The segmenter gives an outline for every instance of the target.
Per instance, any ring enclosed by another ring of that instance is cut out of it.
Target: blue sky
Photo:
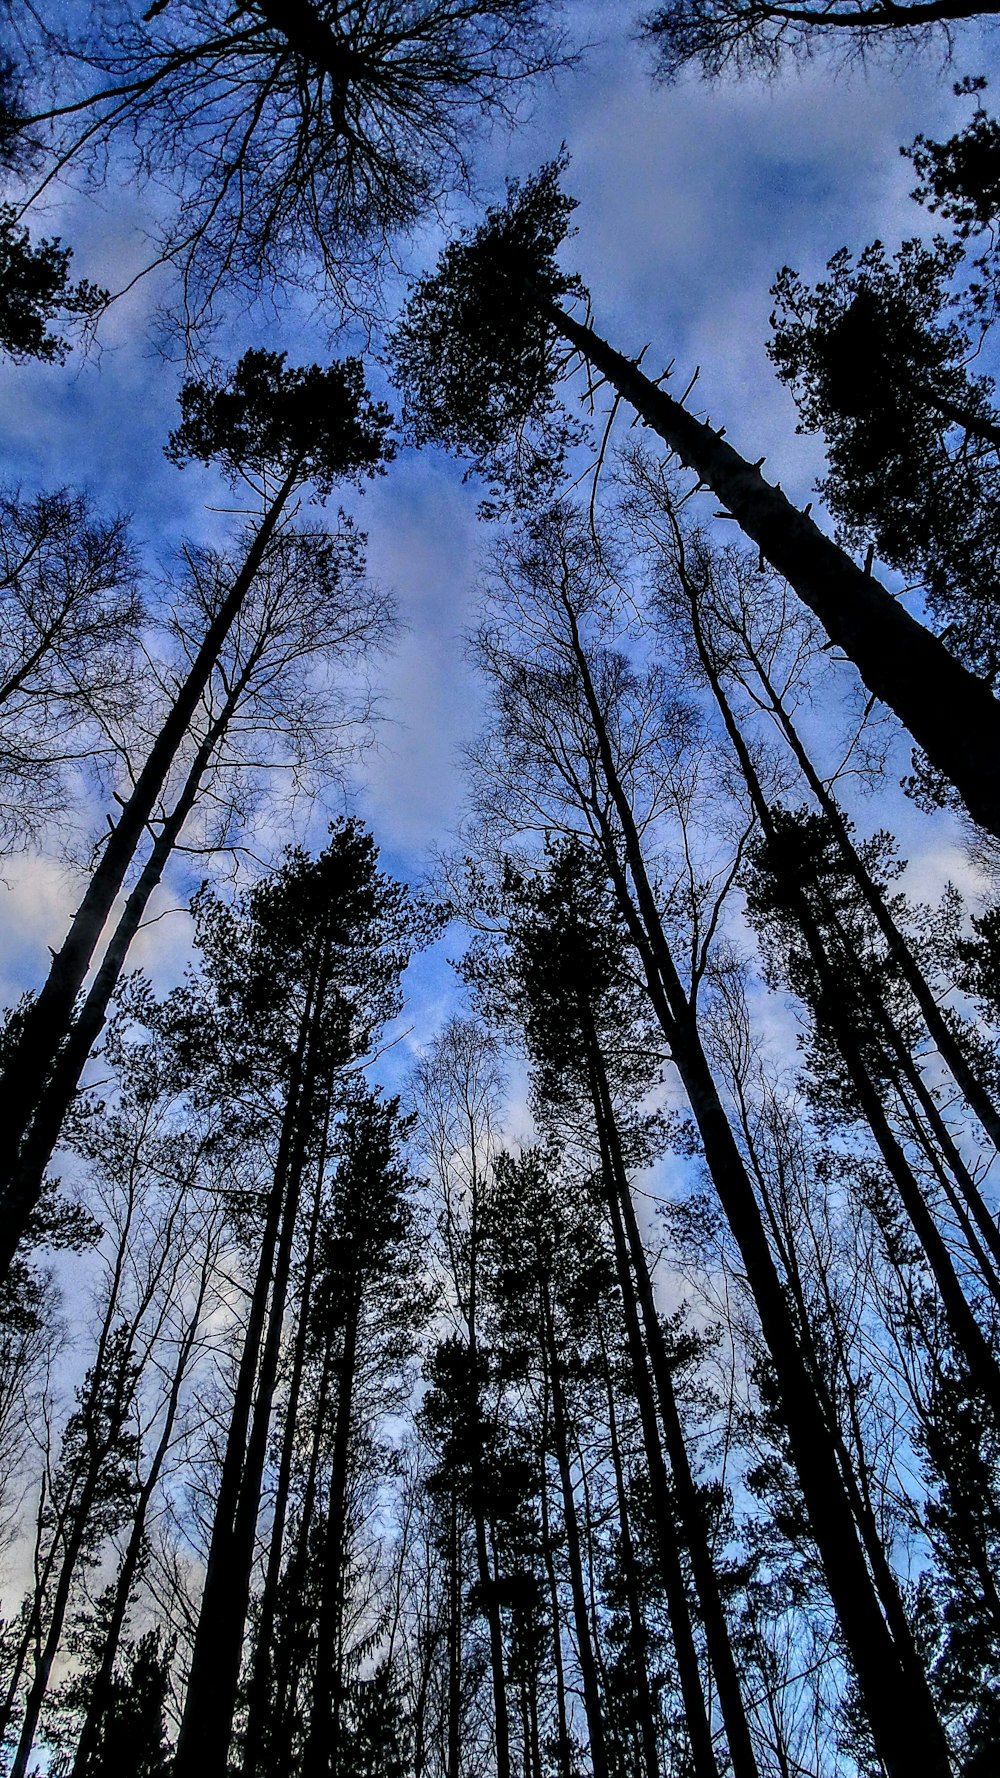
[[[928,230],[928,222],[907,197],[913,174],[897,150],[920,130],[938,136],[959,126],[969,107],[951,96],[952,80],[992,63],[974,27],[960,36],[952,68],[933,50],[907,62],[843,70],[822,53],[772,80],[707,86],[692,76],[671,89],[651,82],[648,51],[630,38],[631,13],[613,4],[567,5],[569,31],[591,42],[577,68],[536,93],[533,114],[508,139],[497,134],[483,144],[478,177],[484,198],[500,195],[504,175],[529,173],[566,142],[573,158],[567,183],[579,200],[573,258],[592,290],[595,326],[625,350],[646,345],[656,373],[673,357],[680,388],[700,364],[697,405],[803,503],[823,462],[817,442],[796,437],[794,407],[765,360],[770,283],[784,262],[814,278],[836,247]],[[357,806],[374,827],[387,867],[411,878],[421,875],[428,846],[454,823],[462,803],[461,748],[479,726],[480,692],[461,646],[474,611],[478,553],[488,541],[475,517],[476,491],[443,453],[403,451],[387,478],[370,489],[357,509],[370,535],[371,571],[397,592],[405,630],[380,676],[387,722],[357,785]],[[141,283],[103,322],[96,349],[62,367],[0,367],[2,475],[34,489],[65,482],[86,487],[101,505],[129,509],[150,563],[165,560],[184,537],[217,537],[227,522],[205,506],[230,499],[209,471],[172,469],[160,449],[174,418],[180,367],[156,352],[156,304],[171,301],[170,279],[161,273]],[[77,271],[114,286],[141,262],[153,199],[122,172],[97,196],[58,193],[44,225],[75,245]],[[79,891],[79,880],[54,856],[12,861],[7,870],[0,975],[8,994],[36,980]],[[304,363],[331,350],[322,315],[298,296],[276,316],[255,309],[233,315],[220,350],[266,342]],[[959,865],[953,829],[920,819],[891,792],[886,807],[905,830],[929,884]],[[426,961],[415,975],[409,1018],[425,1036],[443,1015],[452,993],[445,969]],[[180,965],[186,942],[185,923],[164,920],[141,940],[137,955],[165,981]],[[442,236],[436,228],[406,249],[414,270],[430,263]],[[179,897],[177,882],[164,888],[161,905]],[[456,221],[474,213],[457,205]]]

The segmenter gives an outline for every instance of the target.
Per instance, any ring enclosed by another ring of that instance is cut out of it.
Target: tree
[[[48,363],[63,363],[70,349],[70,341],[51,330],[52,323],[74,319],[93,324],[109,302],[109,292],[84,279],[73,285],[68,269],[73,250],[63,246],[58,237],[33,243],[27,229],[20,224],[16,207],[8,203],[0,203],[0,348],[19,364],[33,359]]]
[[[873,949],[865,897],[856,894],[857,874],[837,827],[830,833],[822,817],[786,811],[769,793],[725,690],[720,662],[702,623],[702,597],[715,579],[715,565],[703,539],[688,542],[677,525],[673,571],[683,591],[695,666],[712,690],[761,829],[753,848],[747,886],[750,917],[771,940],[771,955],[785,950],[787,977],[810,1007],[814,1022],[823,1098],[865,1118],[933,1273],[956,1339],[987,1398],[1000,1408],[1000,1376],[991,1344],[968,1301],[947,1244],[900,1139],[890,1126],[884,1103],[886,1085],[915,1093],[919,1113],[926,1116],[994,1258],[986,1257],[978,1234],[964,1218],[970,1242],[995,1291],[999,1283],[993,1261],[1000,1258],[1000,1239],[975,1183],[938,1113],[934,1097],[912,1064],[914,1028],[891,961]],[[878,872],[871,860],[862,872],[871,883]],[[950,1182],[942,1174],[941,1182],[948,1197]],[[830,1049],[839,1059],[831,1068]]]
[[[135,559],[125,517],[103,518],[84,496],[65,489],[28,498],[13,488],[0,495],[0,835],[8,849],[37,841],[43,823],[59,817],[67,791],[67,768],[75,762],[112,752],[108,726],[120,724],[128,709],[123,689],[132,677],[137,629],[143,617]]]
[[[779,1384],[782,1411],[826,1577],[886,1769],[903,1769],[914,1759],[948,1770],[947,1746],[929,1694],[923,1686],[921,1749],[898,1744],[908,1733],[902,1709],[886,1709],[889,1692],[897,1688],[912,1728],[919,1675],[909,1666],[906,1644],[897,1646],[872,1583],[840,1467],[835,1440],[816,1389],[748,1170],[730,1125],[703,1041],[698,1018],[698,994],[718,916],[709,920],[703,941],[685,940],[693,979],[686,987],[672,939],[673,911],[664,918],[648,858],[644,807],[656,782],[656,752],[644,730],[632,734],[627,695],[635,681],[605,646],[589,649],[583,637],[595,614],[604,612],[613,582],[595,549],[584,516],[562,510],[535,521],[506,557],[496,635],[481,655],[494,687],[501,743],[494,758],[508,833],[562,825],[574,809],[578,826],[590,827],[621,909],[651,1005],[684,1088],[720,1204],[737,1244]],[[526,658],[522,636],[531,635],[531,653]],[[640,745],[638,766],[629,750]]]
[[[309,481],[323,494],[339,479],[377,473],[386,456],[387,412],[367,397],[359,361],[299,371],[285,370],[283,356],[251,351],[239,362],[228,385],[219,379],[186,384],[181,397],[182,419],[167,448],[175,461],[216,459],[232,480],[245,482],[261,501],[261,519],[250,534],[246,556],[215,607],[108,839],[46,982],[26,1012],[5,1059],[0,1096],[10,1118],[0,1164],[0,1274],[9,1266],[40,1188],[41,1176],[57,1141],[64,1107],[76,1084],[125,958],[121,946],[99,987],[79,1043],[73,1044],[73,1011],[113,905],[155,813],[158,800],[231,633],[245,606],[293,493]],[[130,940],[165,862],[163,847],[125,919]],[[192,805],[183,795],[165,826],[167,856]],[[192,798],[201,777],[198,770],[186,793]],[[52,1115],[46,1115],[45,1099],[52,1089]]]
[[[432,1171],[432,1182],[440,1200],[439,1229],[456,1331],[441,1339],[427,1366],[430,1388],[421,1418],[439,1463],[438,1489],[448,1500],[456,1539],[459,1509],[466,1511],[473,1525],[477,1610],[487,1619],[497,1778],[511,1778],[510,1726],[504,1665],[504,1646],[493,1528],[490,1519],[490,1472],[500,1458],[495,1428],[486,1400],[492,1365],[480,1314],[483,1229],[503,1077],[495,1044],[472,1020],[453,1020],[446,1025],[432,1049],[414,1070],[413,1089],[417,1110],[418,1141]],[[452,1693],[451,1723],[458,1722],[458,1693]],[[457,1548],[452,1549],[452,1563],[457,1570]],[[451,1580],[457,1600],[457,1572]]]
[[[825,777],[809,753],[797,715],[798,706],[813,696],[813,673],[821,647],[819,635],[806,612],[793,610],[785,584],[760,572],[759,566],[742,549],[712,550],[700,534],[681,531],[675,490],[661,468],[639,451],[629,456],[630,493],[624,502],[629,528],[650,537],[653,553],[657,611],[666,619],[669,644],[676,647],[679,621],[684,671],[705,672],[699,654],[708,652],[711,676],[731,686],[752,715],[765,715],[779,734],[836,843],[845,870],[878,929],[893,965],[908,985],[935,1048],[996,1148],[1000,1148],[1000,1115],[994,1102],[989,1063],[971,1040],[970,1027],[957,1022],[955,1012],[938,1004],[942,988],[929,965],[946,963],[944,955],[932,960],[900,927],[901,904],[888,885],[874,876],[854,837],[851,822],[839,804],[837,781],[860,766],[866,779],[871,772],[864,750],[864,725],[848,737],[832,777]]]
[[[938,239],[932,246],[910,239],[890,258],[880,242],[853,257],[845,247],[829,261],[827,278],[810,289],[786,266],[772,289],[777,302],[768,354],[796,398],[803,431],[824,433],[831,470],[817,488],[849,537],[871,540],[879,559],[923,585],[928,610],[942,627],[942,639],[973,671],[992,682],[1000,664],[993,595],[1000,546],[995,521],[1000,427],[992,400],[992,380],[967,368],[984,342],[972,338],[952,285],[964,255],[963,245]]]
[[[171,1769],[170,1748],[166,1733],[164,1712],[170,1684],[169,1665],[171,1650],[163,1646],[159,1630],[150,1630],[125,1649],[123,1665],[113,1681],[97,1747],[87,1770],[93,1778],[168,1778]]]
[[[397,1102],[359,1096],[351,1106],[339,1164],[332,1183],[332,1202],[323,1226],[311,1339],[317,1351],[330,1342],[336,1347],[329,1401],[328,1450],[321,1539],[315,1552],[321,1570],[313,1646],[313,1678],[301,1764],[303,1778],[350,1770],[373,1723],[352,1722],[350,1706],[361,1694],[360,1685],[349,1686],[350,1669],[359,1662],[350,1645],[351,1545],[362,1529],[357,1512],[358,1481],[370,1459],[374,1430],[380,1415],[398,1406],[407,1386],[406,1366],[414,1351],[416,1334],[429,1308],[429,1294],[422,1282],[412,1199],[414,1181],[398,1153],[401,1136]]]
[[[488,1262],[492,1271],[491,1296],[504,1341],[504,1364],[516,1373],[540,1362],[546,1406],[551,1404],[551,1424],[546,1430],[556,1463],[560,1489],[563,1533],[568,1561],[575,1641],[587,1722],[589,1752],[594,1778],[606,1778],[609,1770],[606,1721],[585,1584],[579,1517],[572,1473],[569,1391],[570,1355],[581,1329],[582,1298],[599,1283],[599,1261],[586,1251],[586,1231],[558,1215],[547,1158],[540,1151],[527,1151],[517,1158],[500,1155],[496,1167],[496,1187],[490,1206]],[[586,1268],[585,1281],[573,1276],[574,1265]]]
[[[839,0],[831,7],[812,0],[768,0],[762,5],[750,0],[672,0],[645,14],[641,28],[655,51],[658,76],[672,82],[693,62],[711,79],[746,71],[776,72],[785,57],[808,58],[821,47],[837,51],[845,58],[863,59],[871,52],[910,53],[926,44],[943,43],[946,53],[952,50],[956,24],[992,13],[991,0],[905,0],[901,5],[889,0]]]
[[[278,872],[258,885],[234,910],[206,896],[199,910],[199,935],[206,966],[206,988],[176,995],[165,1016],[202,1092],[256,1096],[274,1147],[263,1152],[267,1177],[251,1236],[255,1263],[212,1524],[208,1560],[176,1757],[176,1772],[225,1768],[235,1709],[263,1483],[284,1337],[293,1258],[302,1231],[300,1209],[308,1178],[324,1175],[337,1111],[350,1112],[344,1078],[364,1057],[378,1030],[398,1010],[399,978],[423,924],[402,888],[377,872],[374,844],[356,824],[344,823],[317,860],[290,851]]]
[[[434,276],[416,285],[408,315],[396,333],[396,360],[417,437],[467,450],[482,467],[510,483],[512,446],[541,423],[540,444],[528,454],[537,488],[544,492],[558,475],[567,425],[551,419],[554,386],[567,357],[554,349],[558,339],[594,368],[715,496],[819,620],[856,667],[869,690],[892,709],[938,770],[956,786],[972,816],[991,832],[1000,832],[1000,783],[993,763],[1000,755],[1000,711],[989,687],[955,659],[938,638],[908,615],[890,594],[800,512],[713,428],[696,417],[561,305],[582,288],[556,264],[573,205],[559,189],[560,161],[509,193],[508,204],[489,212],[483,227],[448,247]]]
[[[48,330],[56,322],[71,320],[94,323],[108,301],[108,292],[85,280],[71,284],[68,267],[73,253],[56,237],[33,244],[16,205],[0,202],[0,348],[20,363],[32,359],[62,363],[70,348],[68,340]],[[10,56],[0,53],[0,169],[24,174],[36,163],[37,145],[22,127],[25,107],[24,85],[17,66]]]
[[[700,1773],[717,1770],[679,1554],[681,1543],[689,1552],[734,1771],[755,1778],[758,1768],[716,1574],[672,1382],[670,1364],[626,1170],[627,1155],[646,1162],[655,1151],[655,1136],[644,1128],[637,1107],[656,1079],[658,1055],[643,994],[623,961],[627,953],[624,920],[611,894],[601,860],[576,841],[551,846],[546,876],[530,881],[509,870],[505,886],[510,920],[503,1000],[519,1020],[533,1065],[536,1105],[542,1120],[581,1118],[591,1125],[600,1161],[632,1368],[632,1385],[642,1417],[651,1506],[693,1760]],[[664,1445],[670,1468],[669,1482],[660,1446]],[[668,1487],[673,1486],[679,1535]]]
[[[174,0],[151,6],[141,20],[124,4],[109,8],[96,41],[88,14],[82,42],[74,31],[24,30],[31,63],[51,70],[58,97],[53,108],[21,120],[24,127],[52,126],[51,171],[87,155],[104,174],[103,152],[124,137],[142,174],[173,187],[177,203],[160,240],[160,256],[180,266],[188,325],[206,321],[224,288],[254,291],[313,278],[316,263],[338,303],[354,312],[368,300],[386,244],[448,193],[468,185],[467,144],[483,114],[512,118],[518,113],[520,83],[563,59],[558,35],[546,30],[546,0],[422,0],[404,9],[320,0],[255,0],[236,15],[220,0]]]

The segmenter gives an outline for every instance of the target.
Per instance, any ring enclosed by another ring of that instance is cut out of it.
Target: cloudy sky
[[[797,438],[791,397],[777,384],[764,353],[771,281],[785,262],[814,278],[836,247],[928,231],[927,220],[908,198],[913,173],[898,151],[920,131],[936,136],[959,127],[969,109],[950,92],[959,75],[989,70],[995,58],[974,27],[959,37],[951,67],[933,50],[908,61],[842,69],[823,54],[772,81],[706,86],[693,77],[670,89],[651,82],[649,51],[630,38],[630,10],[616,4],[567,2],[570,34],[587,44],[577,67],[536,93],[533,113],[512,135],[484,142],[478,178],[485,197],[499,196],[505,174],[527,174],[566,142],[573,157],[568,186],[580,200],[572,254],[592,292],[595,326],[624,351],[648,346],[654,374],[675,358],[675,387],[701,366],[696,400],[747,457],[767,457],[767,472],[804,503],[823,461],[814,441]],[[380,743],[356,785],[356,804],[373,826],[389,869],[413,877],[461,809],[461,749],[479,724],[480,695],[461,646],[474,609],[477,558],[486,541],[475,515],[477,492],[442,453],[403,451],[388,477],[367,492],[361,507],[374,575],[396,590],[405,630],[381,677],[386,717]],[[181,369],[156,349],[155,310],[172,295],[163,275],[145,280],[111,310],[88,357],[75,352],[66,367],[0,368],[3,476],[31,490],[65,483],[84,486],[101,506],[129,509],[151,566],[166,559],[184,537],[215,538],[226,521],[205,507],[226,502],[210,472],[168,466],[160,448],[173,421]],[[122,175],[96,196],[56,193],[45,226],[74,244],[77,271],[114,286],[142,261],[153,200]],[[78,879],[54,857],[13,861],[6,869],[0,971],[8,996],[38,979],[78,893]],[[255,310],[234,318],[226,349],[262,343],[287,347],[292,362],[321,358],[331,349],[321,316],[296,301],[277,319]],[[424,963],[413,979],[410,1019],[427,1035],[449,1002],[450,988],[443,967]],[[179,965],[187,940],[181,918],[159,923],[142,941],[140,955],[165,980]],[[957,865],[956,835],[940,821],[920,829],[917,867],[929,883]],[[441,237],[433,232],[408,248],[414,270],[430,264]]]

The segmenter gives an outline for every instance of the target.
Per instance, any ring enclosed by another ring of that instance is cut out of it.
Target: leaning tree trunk
[[[878,884],[874,881],[855,845],[837,801],[819,775],[778,690],[771,681],[763,662],[753,653],[752,664],[778,724],[812,794],[836,838],[843,860],[887,943],[889,955],[912,992],[930,1036],[965,1099],[996,1149],[1000,1151],[1000,1113],[988,1090],[962,1049],[961,1043],[944,1016],[933,989],[905,937],[900,930]],[[690,595],[693,601],[697,598],[692,588]]]
[[[715,496],[819,620],[829,635],[854,664],[868,689],[893,711],[931,761],[956,786],[974,819],[1000,838],[1000,706],[986,683],[964,667],[931,632],[912,618],[899,603],[760,473],[760,465],[747,462],[724,439],[723,432],[697,419],[592,330],[550,302],[539,299],[547,321],[590,363]]]
[[[663,929],[628,797],[617,772],[614,754],[573,613],[569,613],[577,663],[598,746],[601,768],[620,823],[626,865],[635,889],[636,906],[612,837],[605,856],[625,919],[643,965],[648,991],[698,1127],[706,1163],[737,1246],[776,1372],[791,1449],[827,1583],[857,1677],[877,1750],[890,1778],[949,1778],[951,1763],[947,1743],[928,1688],[915,1690],[887,1625],[859,1542],[855,1522],[839,1471],[833,1437],[819,1403],[770,1247],[753,1187],[727,1117],[702,1044],[696,1020]]]
[[[40,1094],[14,1166],[13,1190],[21,1201],[34,1204],[40,1194],[44,1173],[56,1148],[66,1116],[76,1094],[86,1061],[99,1037],[131,945],[138,932],[149,901],[159,883],[197,798],[212,757],[228,730],[250,671],[248,666],[228,694],[223,708],[198,747],[175,805],[163,821],[147,859],[129,895],[87,994],[71,1025]]]
[[[904,1153],[892,1130],[876,1086],[866,1066],[853,1023],[843,1010],[840,986],[808,899],[798,883],[788,874],[779,879],[789,907],[799,927],[815,971],[830,1028],[845,1065],[858,1102],[933,1275],[956,1345],[963,1352],[971,1374],[988,1401],[1000,1426],[1000,1365],[964,1293],[953,1260]],[[701,659],[746,783],[751,803],[773,856],[777,859],[777,831],[768,801],[745,740],[709,658],[697,621],[695,631]],[[877,1027],[887,1016],[880,1001],[869,998],[870,1014]]]
[[[18,1162],[22,1144],[31,1125],[51,1071],[71,1028],[73,1010],[112,908],[154,814],[159,797],[219,657],[220,650],[248,594],[299,474],[298,464],[292,467],[266,512],[241,569],[205,636],[107,842],[62,946],[54,956],[46,983],[29,1009],[0,1079],[0,1279],[5,1277],[37,1199],[37,1189],[18,1178]]]

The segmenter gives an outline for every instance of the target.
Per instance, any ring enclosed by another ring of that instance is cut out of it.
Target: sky
[[[620,4],[568,2],[564,15],[571,37],[585,43],[578,64],[535,92],[532,112],[509,137],[497,132],[482,143],[477,176],[483,199],[500,197],[505,176],[528,174],[567,143],[572,159],[566,185],[578,197],[577,235],[567,252],[590,288],[596,329],[627,352],[646,346],[654,375],[673,358],[675,391],[701,367],[692,407],[726,427],[731,441],[803,504],[823,463],[818,441],[796,436],[794,406],[765,359],[771,283],[784,263],[814,280],[836,248],[930,231],[929,221],[907,197],[914,175],[898,149],[921,131],[938,137],[961,126],[969,105],[951,96],[954,79],[989,69],[994,58],[975,26],[960,34],[950,67],[935,48],[907,60],[841,68],[824,52],[772,79],[706,85],[693,75],[669,88],[651,80],[649,50],[634,39],[632,11]],[[356,508],[369,534],[371,573],[397,593],[403,629],[393,655],[377,673],[385,719],[349,800],[373,827],[387,869],[413,880],[462,813],[462,750],[480,726],[483,697],[462,646],[475,612],[478,561],[490,538],[476,517],[477,489],[443,452],[403,449],[387,477],[370,487]],[[129,510],[149,565],[164,563],[184,538],[217,539],[229,521],[207,508],[228,498],[210,471],[169,466],[160,448],[175,416],[181,369],[157,348],[156,310],[172,296],[163,273],[144,280],[111,309],[89,354],[74,353],[65,367],[0,366],[0,476],[31,490],[62,484],[85,487],[101,507]],[[1,890],[0,988],[9,999],[39,979],[79,894],[80,877],[54,854],[8,861]],[[141,262],[156,197],[120,171],[99,194],[55,191],[43,226],[74,245],[74,271],[115,287]],[[321,358],[332,350],[321,314],[297,297],[276,316],[254,308],[233,316],[223,344],[235,354],[253,343],[288,349],[291,363]],[[911,843],[918,887],[966,870],[956,827],[917,816],[890,785],[870,824],[889,818]],[[455,1003],[455,989],[440,950],[412,972],[407,1023],[424,1043]],[[184,964],[190,928],[179,913],[143,933],[133,954],[164,986]],[[402,257],[413,272],[430,266],[443,237],[437,226],[405,247]],[[157,911],[184,898],[177,874],[161,893]],[[474,219],[475,206],[456,207],[455,222]]]

